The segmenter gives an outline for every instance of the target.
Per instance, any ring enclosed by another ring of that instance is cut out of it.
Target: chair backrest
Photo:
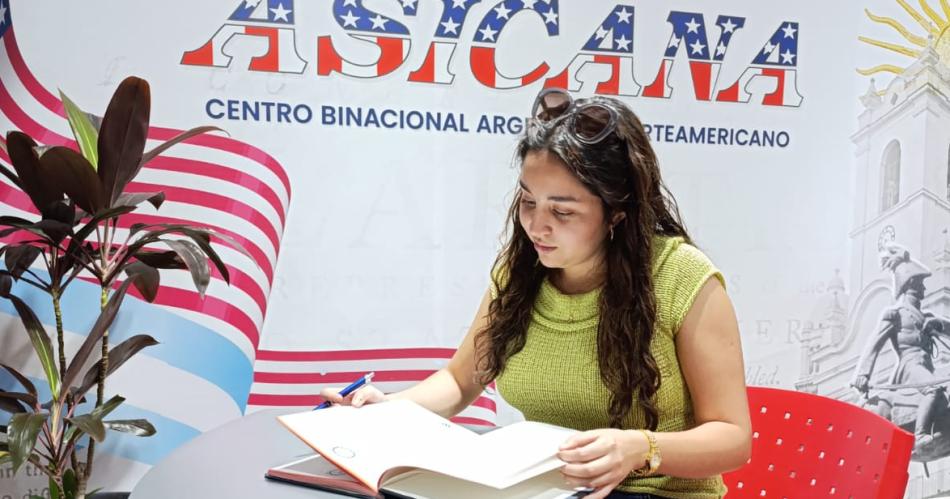
[[[821,396],[795,391],[749,386],[748,392],[753,434],[752,458],[742,468],[724,475],[724,480],[729,489],[727,499],[760,498],[899,499],[903,497],[908,479],[908,467],[914,440],[912,435],[879,416],[852,404]]]

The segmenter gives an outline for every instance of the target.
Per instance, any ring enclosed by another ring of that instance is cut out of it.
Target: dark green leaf
[[[3,272],[5,273],[0,273],[0,297],[6,298],[10,296],[10,293],[12,289],[13,279],[8,272]]]
[[[67,369],[63,382],[62,392],[56,391],[52,393],[59,393],[58,400],[64,400],[69,388],[77,377],[96,345],[113,322],[130,285],[137,279],[133,276],[122,283],[118,289],[114,291],[79,349],[73,357]],[[78,395],[84,395],[85,390]]]
[[[190,130],[183,132],[162,144],[149,151],[143,155],[141,163],[143,165],[147,163],[159,155],[172,146],[197,135],[213,131],[224,131],[216,126],[203,126],[190,129]]]
[[[20,186],[30,198],[36,208],[42,213],[47,213],[50,205],[63,198],[63,193],[55,183],[48,181],[45,175],[35,148],[37,144],[29,136],[21,132],[14,131],[7,134],[7,146],[11,162],[20,180]]]
[[[14,172],[3,165],[0,165],[0,174],[8,178],[14,185],[18,187],[22,190],[22,186],[19,179]],[[4,142],[0,142],[0,146],[2,146]],[[3,151],[6,152],[5,146]]]
[[[133,420],[119,420],[105,421],[103,422],[107,429],[131,434],[138,436],[145,437],[154,435],[157,432],[153,425],[144,419],[137,419]]]
[[[150,111],[150,90],[147,81],[134,77],[128,77],[120,83],[109,104],[99,131],[98,147],[99,157],[98,173],[108,205],[112,206],[125,187],[137,174],[140,168],[147,136]]]
[[[133,262],[124,268],[125,272],[131,277],[137,277],[132,281],[135,287],[149,303],[154,302],[156,296],[159,288],[160,280],[160,275],[158,270],[142,262]]]
[[[40,230],[39,234],[48,237],[53,243],[57,245],[68,235],[72,233],[72,226],[66,223],[49,218],[40,221],[35,224],[35,228]],[[55,210],[55,204],[51,205],[50,211]]]
[[[53,478],[49,478],[48,483],[50,499],[63,499],[60,490],[58,486]]]
[[[24,326],[29,336],[47,379],[52,393],[59,393],[59,376],[50,340],[42,324],[29,306],[15,295],[11,294],[7,297],[13,303]]]
[[[11,396],[6,395],[10,393],[0,389],[0,411],[11,413],[19,413],[26,412],[26,409],[18,400]],[[16,394],[21,395],[29,397],[29,394]],[[35,401],[35,397],[33,397],[32,401]]]
[[[116,206],[137,206],[142,202],[147,201],[157,209],[161,206],[165,199],[165,195],[164,192],[153,192],[151,193],[124,193],[119,195],[115,203]]]
[[[135,210],[135,206],[120,206],[118,207],[105,209],[98,212],[82,227],[76,232],[71,239],[70,244],[67,250],[72,253],[76,253],[88,237],[94,232],[96,228],[102,221],[123,215]]]
[[[213,248],[208,240],[197,238],[193,238],[194,242],[202,249],[209,259],[210,259],[221,274],[225,282],[230,283],[230,275],[226,265],[215,250]]]
[[[44,413],[19,413],[12,416],[10,420],[7,432],[9,448],[14,474],[28,460],[36,443],[37,437],[48,415]]]
[[[187,267],[174,251],[152,251],[143,249],[137,252],[133,255],[139,261],[157,269],[183,269]]]
[[[97,442],[102,442],[105,437],[105,427],[102,422],[101,418],[97,418],[90,413],[66,419],[77,429],[71,434],[67,432],[68,437],[71,438],[78,432],[80,434],[87,434]]]
[[[98,164],[98,130],[87,113],[83,112],[80,108],[61,91],[60,92],[61,100],[64,106],[70,127],[83,155],[88,161],[91,167],[95,170]]]
[[[103,208],[104,203],[102,187],[95,169],[85,157],[72,149],[61,146],[51,148],[39,158],[49,182],[58,182],[60,189],[82,209],[87,212],[94,213]],[[70,212],[70,221],[73,217]]]
[[[74,499],[77,495],[79,485],[75,471],[71,468],[67,468],[63,475],[63,499]]]
[[[229,236],[218,231],[210,231],[215,238],[219,239],[228,246],[236,250],[245,256],[253,262],[256,263],[256,261],[251,255],[241,244],[237,243],[234,239]]]
[[[42,255],[42,251],[39,247],[22,244],[13,246],[5,246],[4,262],[7,269],[16,280],[27,270],[41,253]]]
[[[2,405],[4,401],[12,401],[12,402],[21,401],[25,403],[30,407],[34,407],[37,403],[37,397],[29,393],[15,392],[11,392],[0,389],[0,405]],[[11,412],[22,412],[20,411],[8,411]]]
[[[12,367],[5,364],[0,364],[0,368],[1,367],[10,373],[26,390],[30,394],[35,398],[38,396],[37,391],[34,385],[28,378]]]
[[[108,355],[108,369],[106,375],[107,377],[124,364],[126,361],[144,348],[158,344],[156,340],[148,335],[136,335],[124,341],[112,348]],[[96,384],[101,366],[101,360],[96,362],[86,373],[84,377],[83,382],[77,393],[84,394]]]
[[[194,283],[201,297],[203,297],[208,285],[210,281],[210,271],[207,260],[199,247],[193,242],[186,240],[163,240],[161,241],[174,250],[186,265],[190,272]]]
[[[105,427],[103,423],[103,418],[109,414],[125,400],[123,397],[116,395],[111,398],[100,406],[93,409],[90,413],[66,419],[75,426],[66,432],[66,439],[68,440],[79,434],[85,433],[98,442],[105,440]]]
[[[32,226],[35,222],[14,216],[4,216],[0,216],[0,225],[21,228]]]

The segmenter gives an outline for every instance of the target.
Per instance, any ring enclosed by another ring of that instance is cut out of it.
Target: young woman
[[[574,102],[566,91],[548,88],[537,97],[529,127],[518,146],[521,169],[518,191],[509,212],[510,237],[496,260],[491,280],[470,330],[447,367],[405,391],[386,395],[370,385],[342,399],[333,388],[321,392],[330,402],[358,405],[406,397],[447,418],[465,409],[493,379],[501,395],[529,419],[583,430],[561,445],[562,472],[568,485],[595,489],[588,498],[720,498],[726,493],[720,474],[743,465],[750,456],[751,434],[737,321],[720,273],[692,243],[679,217],[676,204],[662,182],[657,160],[640,122],[630,109],[616,99],[595,97]]]

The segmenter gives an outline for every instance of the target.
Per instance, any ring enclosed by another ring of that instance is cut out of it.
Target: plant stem
[[[64,330],[61,306],[61,292],[58,287],[54,287],[51,291],[52,298],[56,323],[57,338],[59,351],[60,379],[64,379],[66,371],[66,358],[64,348]],[[68,389],[68,387],[64,387],[64,389]]]
[[[109,332],[107,328],[103,334],[101,346],[101,361],[97,386],[97,391],[96,408],[103,404],[105,379],[108,369],[108,340]],[[95,445],[95,441],[90,438],[87,450],[87,457],[83,474],[84,480],[80,482],[83,486],[85,482],[91,475],[93,467],[93,461]],[[107,285],[102,287],[100,301],[100,310],[104,309],[108,301],[109,295],[109,289]]]

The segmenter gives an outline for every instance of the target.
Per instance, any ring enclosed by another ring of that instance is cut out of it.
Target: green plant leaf
[[[91,353],[114,320],[129,287],[138,277],[130,276],[111,296],[82,344],[70,362],[63,380],[63,391],[52,392],[59,394],[58,401],[64,401],[70,387],[79,374]],[[85,390],[77,395],[84,396]]]
[[[160,275],[158,270],[140,261],[134,262],[125,266],[124,270],[130,277],[134,276],[133,283],[136,288],[142,295],[144,299],[150,303],[154,302],[159,289],[160,279]]]
[[[43,251],[38,247],[26,244],[20,244],[16,245],[9,245],[4,247],[4,261],[7,269],[14,279],[19,279],[22,274],[26,271]]]
[[[190,272],[194,283],[202,299],[210,281],[210,271],[207,260],[202,251],[194,242],[186,240],[164,240],[160,240],[174,250],[186,265]]]
[[[102,187],[96,171],[87,159],[77,152],[67,147],[59,146],[51,148],[40,157],[40,162],[50,182],[58,182],[60,189],[82,209],[89,213],[95,213],[104,207]]]
[[[88,160],[94,171],[98,166],[98,130],[87,113],[83,112],[79,107],[60,90],[61,100],[64,106],[70,127],[83,155]]]
[[[142,165],[146,164],[172,146],[190,138],[201,134],[213,131],[220,131],[226,133],[224,130],[214,126],[202,126],[200,127],[196,127],[181,133],[178,135],[149,151],[144,154],[141,161]]]
[[[11,163],[20,181],[20,186],[30,198],[34,205],[42,214],[46,214],[53,203],[62,199],[63,193],[57,184],[48,181],[45,175],[36,150],[37,145],[33,139],[22,132],[12,131],[7,134],[7,147]]]
[[[98,145],[99,160],[98,173],[108,205],[112,206],[125,187],[137,174],[140,169],[147,136],[150,111],[150,89],[146,81],[136,77],[128,77],[119,84],[106,110],[99,132]]]
[[[158,344],[157,340],[148,335],[136,335],[125,340],[111,349],[108,354],[108,367],[106,375],[107,377],[123,365],[126,361],[144,348]],[[83,395],[97,383],[99,371],[102,363],[100,359],[88,370],[84,376],[83,382],[77,393]]]
[[[58,486],[53,478],[49,478],[48,483],[49,492],[50,496],[50,499],[61,499],[62,495]]]
[[[130,434],[137,436],[144,437],[153,436],[157,431],[151,423],[144,419],[136,419],[134,420],[117,420],[105,421],[103,422],[107,429]]]
[[[9,450],[14,474],[28,460],[36,443],[37,437],[45,421],[47,420],[48,414],[44,413],[21,413],[12,415],[7,430]]]
[[[105,438],[105,427],[102,422],[101,418],[96,417],[91,413],[67,419],[77,430],[71,434],[67,431],[67,437],[71,438],[77,434],[86,434],[96,441],[101,443]]]
[[[111,398],[100,406],[96,407],[90,413],[66,419],[75,426],[66,432],[65,437],[67,441],[83,433],[87,434],[97,442],[102,442],[105,438],[105,427],[103,423],[103,418],[109,414],[125,400],[123,397],[116,395]]]
[[[79,483],[75,471],[71,468],[67,468],[63,474],[63,495],[64,499],[74,499],[78,492]]]
[[[137,206],[142,202],[147,201],[157,209],[161,206],[165,199],[165,195],[164,192],[152,192],[150,193],[124,193],[119,195],[115,203],[116,206]]]
[[[59,393],[60,380],[52,347],[50,340],[42,324],[29,306],[15,295],[9,294],[6,298],[12,302],[27,332],[48,381],[52,394]]]

